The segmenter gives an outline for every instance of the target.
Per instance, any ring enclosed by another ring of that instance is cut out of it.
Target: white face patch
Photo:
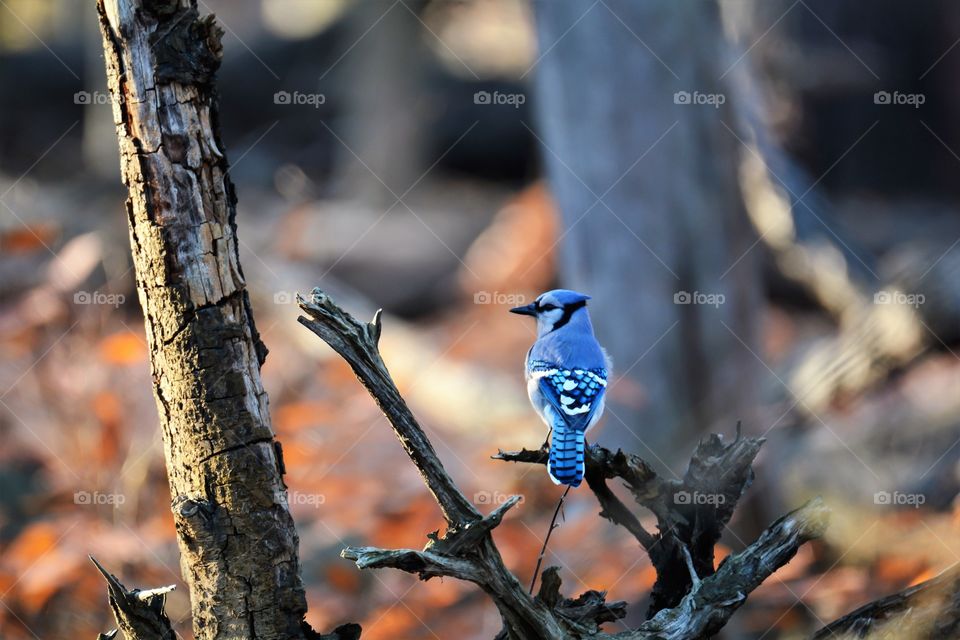
[[[543,335],[550,332],[563,316],[564,312],[563,308],[557,308],[539,312],[537,318],[539,335]]]

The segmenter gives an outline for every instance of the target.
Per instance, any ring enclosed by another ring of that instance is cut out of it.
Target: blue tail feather
[[[555,483],[576,487],[580,485],[584,474],[584,449],[585,445],[584,432],[576,429],[568,429],[561,426],[555,426],[553,430],[548,466],[549,474]]]

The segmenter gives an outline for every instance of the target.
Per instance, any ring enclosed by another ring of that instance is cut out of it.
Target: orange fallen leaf
[[[134,364],[145,361],[147,357],[147,348],[142,337],[130,331],[122,331],[106,337],[99,343],[99,352],[102,359],[109,364],[118,365],[125,365]]]
[[[875,573],[878,579],[892,586],[898,585],[918,575],[923,575],[928,572],[925,562],[919,558],[895,555],[883,555],[876,560]]]
[[[325,575],[327,583],[339,592],[348,593],[358,593],[361,585],[361,580],[359,571],[352,565],[338,564],[332,564],[326,568]]]
[[[293,402],[279,407],[275,412],[275,425],[279,433],[291,433],[307,427],[316,426],[325,421],[329,421],[334,414],[332,404],[321,402]]]
[[[927,568],[918,574],[909,582],[908,586],[914,586],[921,583],[926,581],[938,575],[938,572],[931,568]]]
[[[411,637],[413,630],[423,624],[402,604],[398,603],[380,614],[372,613],[372,620],[362,624],[364,631],[364,638],[376,640],[389,638],[390,639]]]
[[[122,429],[122,420],[123,410],[120,400],[113,392],[103,391],[95,395],[92,401],[93,412],[100,424],[100,441],[97,451],[97,457],[101,465],[109,464],[118,459],[120,454],[120,444],[124,441]]]
[[[51,523],[40,521],[25,528],[5,552],[5,558],[16,563],[22,568],[26,568],[38,558],[52,549],[60,535],[56,527]]]
[[[55,243],[59,232],[58,226],[52,223],[33,223],[23,225],[3,232],[0,236],[0,252],[5,254],[26,253],[44,249]]]

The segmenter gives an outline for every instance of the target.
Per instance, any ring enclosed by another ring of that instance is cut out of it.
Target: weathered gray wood
[[[512,573],[507,570],[490,535],[490,530],[498,524],[504,512],[515,504],[516,500],[507,501],[485,519],[463,494],[443,466],[430,442],[395,386],[379,353],[378,345],[381,329],[380,312],[368,323],[359,322],[340,308],[322,290],[314,289],[308,299],[298,295],[299,306],[309,317],[301,316],[298,320],[327,343],[348,363],[389,420],[398,438],[436,500],[447,522],[448,529],[443,539],[433,535],[424,551],[365,548],[348,548],[343,553],[344,557],[355,561],[360,568],[392,567],[416,573],[424,580],[434,576],[451,576],[477,583],[491,597],[499,609],[510,638],[537,640],[548,640],[568,637],[562,625],[545,605],[535,602]]]
[[[379,353],[378,345],[381,328],[381,311],[377,312],[370,323],[360,323],[341,309],[321,290],[315,288],[309,299],[297,295],[298,304],[311,318],[301,317],[297,320],[319,336],[347,361],[388,418],[405,449],[420,472],[442,511],[449,527],[458,527],[480,520],[481,515],[459,489],[444,468],[425,433],[419,425],[394,384]]]
[[[175,640],[176,636],[164,611],[165,595],[174,589],[175,585],[150,590],[128,589],[113,575],[106,570],[92,555],[90,558],[107,582],[109,602],[119,626],[119,630],[123,632],[125,638],[136,640]],[[118,630],[104,634],[100,634],[101,638],[113,638]]]
[[[307,315],[298,319],[344,358],[383,411],[448,521],[446,535],[430,534],[424,550],[349,547],[341,554],[362,569],[393,568],[413,573],[425,580],[441,575],[475,583],[494,601],[504,621],[498,639],[610,639],[649,640],[706,638],[721,628],[750,592],[794,555],[802,543],[823,533],[828,510],[816,499],[775,523],[750,547],[728,558],[714,573],[712,548],[752,477],[751,465],[763,439],[739,438],[726,445],[716,435],[701,442],[682,481],[662,481],[642,458],[592,447],[587,458],[587,479],[605,509],[602,515],[630,529],[649,553],[660,573],[657,615],[636,630],[614,635],[602,633],[601,625],[624,617],[625,602],[606,603],[604,593],[590,590],[575,599],[563,598],[556,568],[547,568],[537,597],[531,597],[504,564],[490,533],[519,499],[512,498],[486,516],[480,515],[446,472],[429,441],[396,388],[377,348],[382,327],[379,311],[369,323],[358,322],[317,288],[307,297],[297,296],[300,307]],[[662,527],[658,537],[645,531],[633,514],[606,488],[606,479],[622,478],[638,502],[656,513]],[[504,460],[545,464],[548,450],[499,453]],[[676,499],[681,491],[704,492],[724,496],[721,502],[708,505]]]
[[[700,578],[714,573],[714,548],[742,496],[753,480],[752,463],[765,440],[741,437],[738,426],[737,439],[726,445],[719,435],[711,435],[700,442],[691,459],[687,472],[681,480],[663,480],[642,458],[619,451],[614,453],[600,446],[587,447],[585,479],[601,505],[600,516],[629,530],[648,554],[657,572],[657,579],[652,590],[648,615],[652,617],[661,610],[677,606],[693,586],[693,580],[686,568],[688,558]],[[608,487],[607,480],[622,479],[638,503],[657,517],[658,534],[648,532],[633,513]],[[546,464],[548,449],[533,450],[500,452],[493,458],[505,461]]]
[[[635,640],[653,638],[660,640],[693,640],[711,637],[721,629],[729,618],[745,601],[748,594],[779,568],[792,559],[800,545],[823,534],[827,526],[829,512],[820,499],[816,498],[778,520],[764,531],[758,539],[744,550],[726,558],[714,574],[704,579],[687,594],[676,607],[663,610],[632,633],[616,634],[616,638],[623,640]]]

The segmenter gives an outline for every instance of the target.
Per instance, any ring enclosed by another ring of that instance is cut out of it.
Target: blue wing
[[[591,425],[598,408],[602,407],[607,381],[607,372],[604,368],[586,369],[567,369],[545,362],[531,363],[531,375],[537,377],[540,391],[543,397],[563,420],[568,428],[584,432]]]

